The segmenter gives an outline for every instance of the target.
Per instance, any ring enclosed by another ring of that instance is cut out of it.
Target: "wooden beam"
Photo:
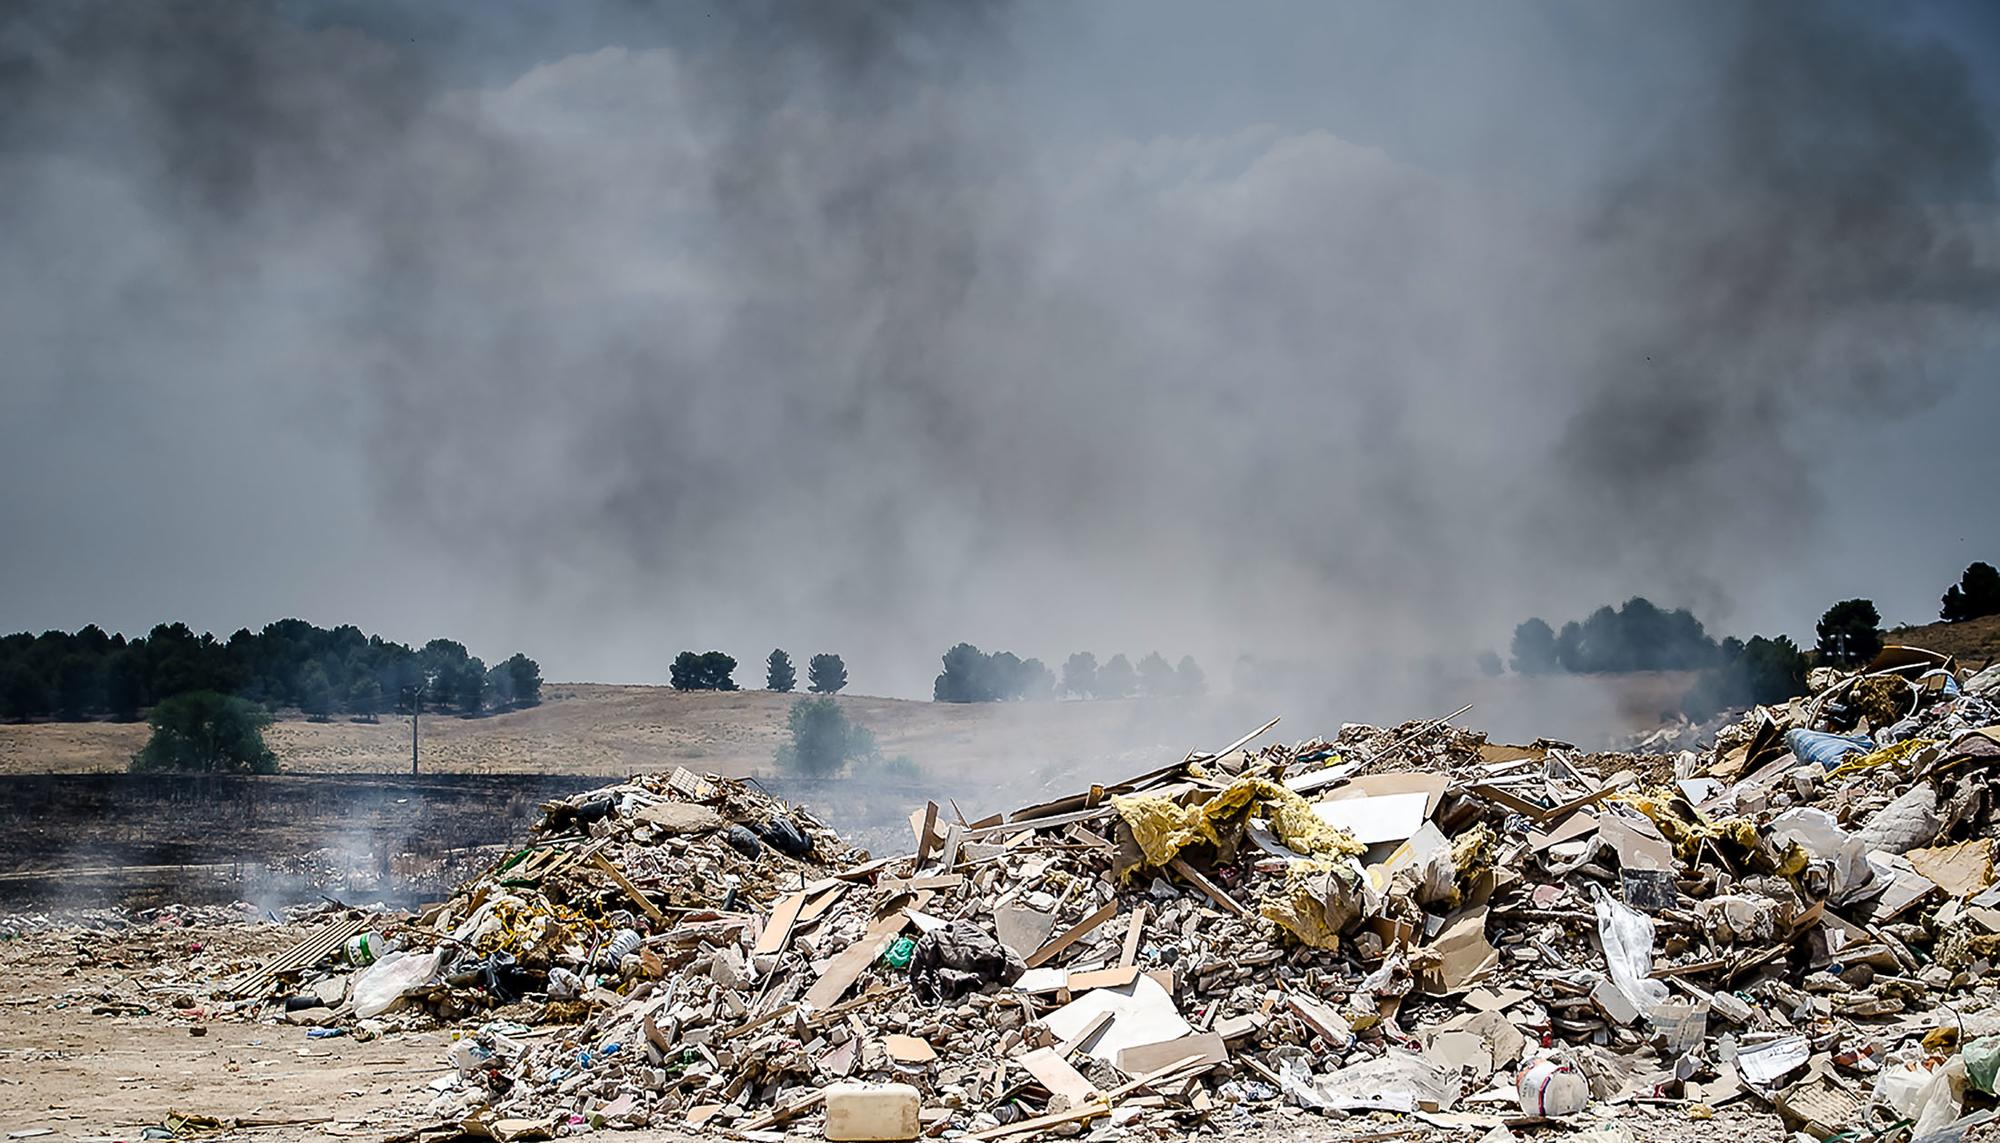
[[[645,897],[635,885],[602,854],[593,852],[589,859],[608,875],[646,914],[657,925],[664,926],[667,922],[665,916],[650,900]]]
[[[1034,968],[1046,963],[1116,914],[1117,904],[1114,899],[1067,931],[1046,944],[1025,960],[1026,967]]]

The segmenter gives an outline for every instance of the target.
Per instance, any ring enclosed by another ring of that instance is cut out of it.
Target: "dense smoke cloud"
[[[0,17],[0,333],[15,350],[16,407],[113,404],[164,387],[254,435],[281,418],[360,456],[374,514],[439,553],[481,616],[561,675],[659,678],[678,646],[844,651],[863,690],[923,694],[938,652],[961,638],[1056,660],[1071,649],[1194,651],[1219,668],[1238,652],[1360,666],[1432,652],[1462,660],[1531,610],[1579,611],[1641,591],[1727,627],[1732,599],[1785,565],[1822,520],[1814,444],[1789,430],[1804,416],[1850,429],[1945,396],[1994,297],[1993,138],[1962,56],[1823,4],[1633,8],[1705,72],[1611,147],[1578,147],[1582,174],[1554,182],[1436,165],[1310,127],[1246,126],[1226,134],[1052,141],[1013,92],[1027,61],[1010,6],[768,2],[659,19],[604,9],[649,34],[468,79],[468,47],[510,38],[491,24],[408,36],[365,11],[237,5],[26,5]]]

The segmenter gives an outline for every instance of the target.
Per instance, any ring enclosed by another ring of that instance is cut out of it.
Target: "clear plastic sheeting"
[[[1611,898],[1600,885],[1592,885],[1599,933],[1613,983],[1622,996],[1644,1016],[1668,998],[1668,989],[1661,981],[1651,980],[1654,927],[1651,919]]]

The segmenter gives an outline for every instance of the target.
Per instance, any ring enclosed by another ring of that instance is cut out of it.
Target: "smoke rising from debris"
[[[1313,127],[1246,125],[1228,133],[1080,139],[1032,118],[1023,11],[1006,5],[768,3],[665,10],[497,8],[423,19],[367,6],[28,4],[0,16],[0,333],[14,350],[7,399],[27,426],[91,419],[161,394],[244,437],[245,456],[281,460],[271,425],[299,426],[343,463],[393,537],[439,553],[441,577],[416,591],[533,650],[554,676],[660,678],[679,646],[844,652],[862,691],[924,694],[942,649],[962,639],[1056,662],[1071,649],[1194,651],[1218,677],[1237,653],[1377,670],[1384,654],[1468,657],[1532,611],[1577,612],[1640,592],[1729,629],[1738,597],[1788,566],[1825,521],[1820,431],[1846,435],[1949,394],[1994,298],[1993,134],[1964,53],[1828,5],[1633,7],[1634,32],[1689,73],[1622,129],[1579,140],[1561,176],[1494,162],[1438,163]],[[1504,86],[1436,93],[1436,116],[1532,116],[1542,109]],[[1553,37],[1538,69],[1608,46]],[[528,44],[575,40],[579,51],[535,59]]]

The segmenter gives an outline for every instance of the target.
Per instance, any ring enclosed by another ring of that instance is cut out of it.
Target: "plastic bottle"
[[[618,931],[603,951],[609,968],[615,971],[624,957],[636,951],[643,942],[643,938],[634,930],[627,928]]]

